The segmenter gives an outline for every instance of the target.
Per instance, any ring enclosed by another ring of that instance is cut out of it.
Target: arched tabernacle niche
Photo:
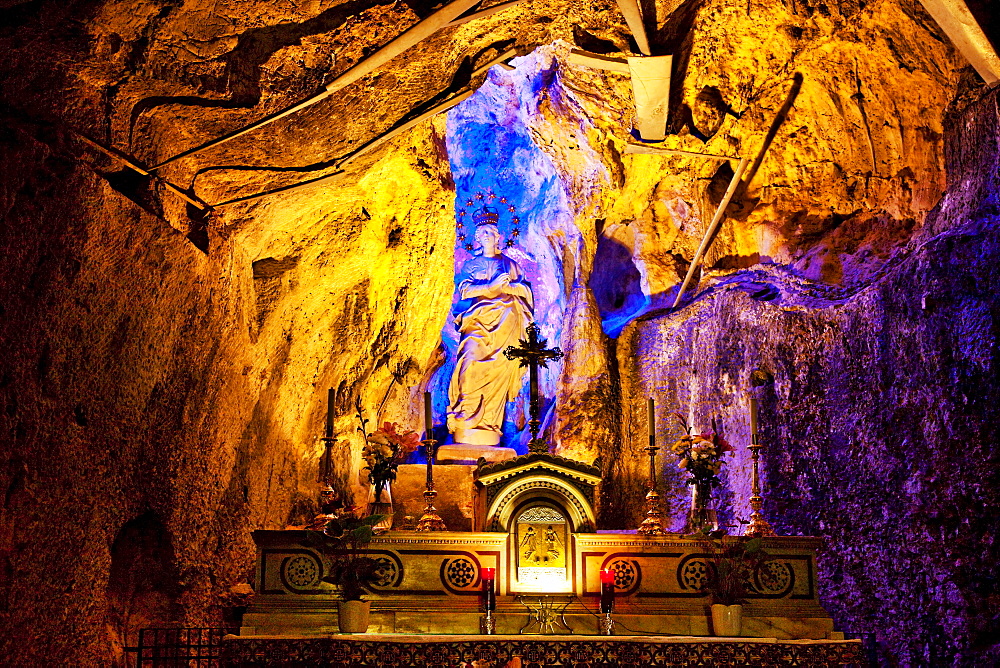
[[[568,530],[573,533],[592,533],[596,525],[595,503],[601,479],[599,467],[545,453],[533,453],[508,460],[484,465],[476,471],[477,495],[475,529],[479,531],[510,532],[516,516],[530,505],[548,505],[561,511],[568,522]]]
[[[517,593],[571,593],[574,589],[576,563],[572,533],[593,533],[597,524],[595,502],[599,495],[601,472],[599,467],[547,453],[532,453],[504,461],[481,464],[476,472],[477,493],[474,523],[477,531],[503,532],[508,534],[509,591]]]

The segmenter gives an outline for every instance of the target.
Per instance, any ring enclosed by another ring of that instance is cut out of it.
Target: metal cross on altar
[[[510,360],[520,359],[520,367],[528,366],[530,395],[529,410],[530,417],[529,426],[532,436],[529,446],[530,452],[548,452],[549,448],[547,443],[542,442],[538,437],[540,425],[540,412],[538,382],[538,367],[547,368],[548,360],[560,360],[564,355],[558,347],[546,350],[547,340],[539,337],[540,329],[536,323],[532,322],[526,329],[527,338],[519,341],[521,347],[508,346],[504,351],[504,355]]]

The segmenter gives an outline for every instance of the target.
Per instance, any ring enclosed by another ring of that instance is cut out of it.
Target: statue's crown
[[[474,212],[473,221],[477,227],[490,224],[493,225],[498,225],[499,219],[498,211],[494,208],[486,206]]]

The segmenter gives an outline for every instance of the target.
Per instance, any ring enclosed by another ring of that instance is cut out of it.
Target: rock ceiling
[[[897,221],[919,220],[940,195],[943,182],[938,142],[944,108],[954,95],[962,62],[918,3],[898,2],[811,4],[696,2],[657,4],[650,32],[653,52],[677,54],[672,121],[677,146],[727,155],[755,153],[795,70],[807,74],[796,116],[783,131],[751,193],[757,218],[777,221],[779,241],[805,247],[852,215],[884,214]],[[340,3],[152,2],[68,3],[39,12],[40,2],[14,3],[5,42],[15,57],[8,63],[7,98],[17,112],[77,130],[150,166],[306,98],[438,8],[428,3]],[[601,53],[631,52],[629,32],[615,3],[528,2],[435,34],[326,100],[224,145],[160,169],[163,178],[205,202],[217,204],[331,173],[341,158],[394,125],[482,79],[469,80],[474,69],[512,48],[523,54],[556,40]],[[559,82],[576,91],[588,121],[620,151],[630,128],[629,93],[617,76],[562,66]],[[348,168],[345,180],[352,183],[392,144]],[[255,215],[252,206],[220,208],[221,224]],[[182,226],[177,198],[160,194],[169,218]],[[710,166],[677,160],[672,171],[705,171]],[[849,247],[857,234],[848,232],[832,243]]]

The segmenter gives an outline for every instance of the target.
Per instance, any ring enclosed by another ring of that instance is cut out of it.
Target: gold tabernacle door
[[[549,592],[570,591],[567,563],[568,543],[567,521],[560,511],[548,505],[534,505],[521,512],[516,521],[514,541],[517,545],[515,557],[516,569],[516,579],[523,589],[535,589],[540,592]]]

